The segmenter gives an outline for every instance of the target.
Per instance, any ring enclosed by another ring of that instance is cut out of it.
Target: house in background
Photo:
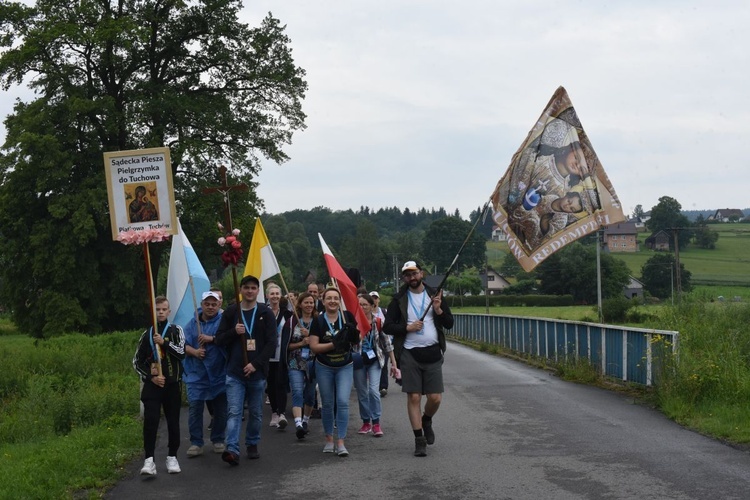
[[[709,216],[709,220],[714,220],[722,222],[738,222],[744,218],[744,214],[742,210],[738,209],[730,209],[718,209],[713,216]]]
[[[608,226],[604,229],[603,236],[603,242],[605,250],[611,252],[636,252],[639,250],[637,241],[638,229],[635,222],[625,222]]]
[[[652,250],[661,251],[670,251],[670,235],[662,230],[655,233],[648,237],[645,241],[646,247]]]
[[[492,233],[491,237],[492,241],[505,241],[507,240],[507,236],[505,233],[499,226],[495,225],[494,227],[493,225]]]
[[[623,287],[623,291],[624,295],[627,299],[638,298],[643,299],[644,295],[644,286],[642,282],[631,276],[628,284]]]
[[[482,281],[482,286],[486,293],[490,295],[500,294],[503,289],[511,285],[504,277],[488,266],[486,270],[480,270],[479,275]]]

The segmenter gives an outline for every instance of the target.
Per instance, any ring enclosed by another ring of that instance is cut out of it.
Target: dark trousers
[[[163,408],[168,431],[168,456],[176,456],[180,443],[180,432],[179,425],[181,401],[181,382],[167,384],[162,388],[149,381],[145,381],[140,397],[144,407],[143,435],[145,458],[149,458],[154,456],[158,428],[160,419],[161,409]]]
[[[381,372],[380,383],[379,387],[382,391],[382,389],[388,389],[389,383],[388,377],[389,375],[389,358],[387,354],[384,359],[384,363]]]
[[[276,413],[278,414],[285,413],[287,404],[287,396],[288,388],[283,386],[281,383],[281,378],[279,362],[269,362],[269,371],[267,379],[267,384],[266,391],[268,395],[272,413]]]

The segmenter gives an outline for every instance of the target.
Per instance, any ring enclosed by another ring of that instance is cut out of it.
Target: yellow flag
[[[254,276],[259,280],[261,285],[258,297],[259,302],[265,302],[263,286],[264,281],[280,273],[281,271],[265,231],[259,218],[257,218],[255,227],[243,276]]]

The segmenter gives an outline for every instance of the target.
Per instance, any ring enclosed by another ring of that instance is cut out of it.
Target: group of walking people
[[[349,420],[349,401],[352,387],[356,388],[361,423],[358,433],[383,437],[381,395],[386,393],[380,382],[385,371],[400,382],[407,397],[407,412],[415,436],[415,456],[426,456],[426,447],[436,442],[431,420],[440,406],[443,391],[442,366],[446,344],[444,330],[453,326],[453,317],[440,292],[425,286],[422,269],[412,260],[402,266],[403,285],[384,312],[378,305],[379,294],[363,292],[357,295],[370,329],[358,329],[354,314],[344,309],[341,294],[336,285],[329,285],[320,293],[315,283],[301,294],[284,296],[276,283],[266,286],[266,304],[258,301],[261,284],[255,276],[245,276],[240,283],[240,301],[222,310],[222,294],[216,288],[204,293],[196,317],[184,326],[169,324],[169,304],[165,297],[156,298],[157,325],[142,333],[133,363],[143,382],[141,397],[144,408],[143,432],[145,460],[141,475],[156,475],[154,452],[160,413],[163,407],[169,435],[166,468],[169,473],[181,472],[176,455],[180,442],[179,423],[182,381],[186,382],[189,406],[188,421],[190,440],[187,457],[197,457],[204,452],[204,409],[207,405],[212,418],[209,425],[211,449],[230,465],[239,465],[241,424],[246,419],[244,443],[247,459],[258,459],[264,400],[271,404],[271,426],[284,430],[289,423],[285,414],[290,393],[296,438],[303,440],[309,431],[309,422],[319,395],[322,424],[325,437],[323,452],[345,457],[350,454],[345,445]],[[421,400],[426,398],[423,412]]]

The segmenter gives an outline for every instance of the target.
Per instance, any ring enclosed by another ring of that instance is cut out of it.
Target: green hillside
[[[750,224],[725,223],[708,226],[720,234],[714,250],[708,250],[697,248],[691,244],[688,248],[680,252],[680,261],[692,274],[692,282],[696,285],[750,286]],[[626,262],[634,277],[640,277],[642,266],[655,252],[647,249],[644,242],[649,233],[640,233],[639,238],[639,247],[641,251],[634,253],[615,253],[612,255]],[[508,249],[504,242],[488,242],[488,262],[495,270],[499,268]]]

